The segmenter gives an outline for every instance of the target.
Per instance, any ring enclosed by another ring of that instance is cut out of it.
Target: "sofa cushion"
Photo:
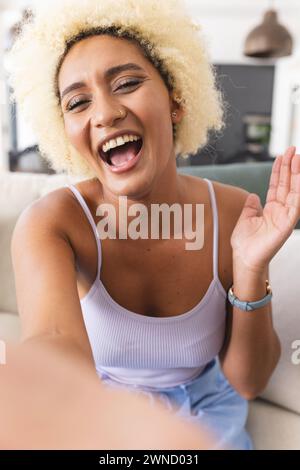
[[[295,230],[270,263],[270,283],[273,290],[273,295],[272,304],[274,324],[276,331],[278,332],[281,343],[282,353],[279,363],[273,374],[265,391],[263,392],[262,397],[274,403],[276,403],[286,408],[300,413],[300,365],[293,364],[292,359],[292,355],[294,351],[291,344],[296,340],[300,340],[300,287],[299,283],[300,275],[300,230]]]
[[[238,163],[218,165],[190,166],[179,168],[179,172],[203,178],[206,178],[218,181],[222,183],[240,187],[250,192],[254,192],[258,194],[263,202],[264,202],[266,198],[269,180],[272,168],[272,162],[260,162],[258,163],[254,162],[250,164]]]
[[[189,174],[198,177],[211,179],[222,183],[240,187],[250,192],[258,194],[263,205],[265,202],[269,184],[270,177],[272,169],[273,161],[269,161],[265,162],[238,163],[226,164],[220,164],[187,166],[178,168],[179,173]],[[296,228],[300,229],[300,219],[296,227]]]
[[[248,420],[247,425],[247,429],[252,438],[255,450],[300,450],[300,415],[293,413],[282,408],[271,404],[262,400],[258,399],[250,403]]]
[[[1,255],[0,272],[0,311],[12,312],[17,313],[17,306],[15,292],[15,286],[14,279],[10,249],[12,233],[16,222],[16,218],[14,214],[9,215],[8,212],[6,215],[2,214],[0,218],[0,251]]]
[[[18,315],[5,312],[0,312],[0,340],[16,342],[20,341],[21,331],[21,324],[20,319]]]
[[[1,189],[0,196],[0,211],[1,215],[6,214],[18,216],[30,203],[49,192],[65,185],[66,184],[70,184],[83,179],[63,174],[56,174],[52,175],[11,172],[0,172],[0,185]]]

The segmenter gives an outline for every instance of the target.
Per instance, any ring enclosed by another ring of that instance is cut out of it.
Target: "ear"
[[[170,112],[172,121],[174,124],[178,124],[182,119],[184,114],[184,110],[181,104],[181,100],[177,93],[173,92],[170,95]],[[176,113],[176,116],[173,115],[173,113]]]

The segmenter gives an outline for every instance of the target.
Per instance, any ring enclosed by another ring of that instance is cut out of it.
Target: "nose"
[[[105,97],[101,97],[97,96],[95,100],[95,104],[93,107],[93,114],[91,118],[91,123],[93,127],[114,127],[115,121],[125,118],[126,112],[124,109],[116,100]]]

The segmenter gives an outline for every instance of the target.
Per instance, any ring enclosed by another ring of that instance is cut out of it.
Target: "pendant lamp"
[[[247,36],[244,48],[244,55],[249,57],[264,58],[281,57],[291,55],[293,48],[293,40],[291,35],[287,29],[278,22],[278,15],[275,9],[270,9],[265,12],[263,22],[252,30]]]

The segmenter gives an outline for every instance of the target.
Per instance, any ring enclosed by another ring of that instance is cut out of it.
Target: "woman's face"
[[[174,101],[158,71],[145,57],[138,46],[124,39],[104,35],[89,37],[75,44],[68,53],[61,67],[58,78],[58,83],[66,133],[71,144],[86,160],[106,189],[115,195],[126,195],[133,198],[138,198],[146,195],[170,165],[175,165],[172,123],[177,123],[181,119],[182,113]],[[138,148],[129,143],[126,147],[112,151],[112,158],[105,163],[99,154],[99,144],[119,131],[129,134],[141,136],[143,145],[139,158],[131,159],[136,153]],[[108,73],[113,68],[125,64],[136,64],[135,69],[130,68]],[[171,115],[174,110],[178,111],[176,119]],[[78,85],[71,90],[66,90],[74,83]]]

